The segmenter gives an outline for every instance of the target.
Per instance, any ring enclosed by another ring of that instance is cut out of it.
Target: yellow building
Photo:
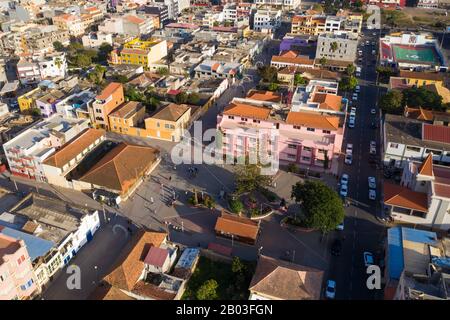
[[[131,135],[136,136],[141,136],[141,133],[146,129],[143,127],[145,115],[145,106],[138,102],[134,101],[130,101],[120,106],[109,115],[109,127],[112,132]]]
[[[443,86],[445,77],[444,78],[444,74],[436,72],[424,72],[404,71],[400,71],[399,77],[405,79],[408,85],[413,85],[418,87],[426,85],[436,84],[442,86]]]
[[[37,108],[36,107],[36,99],[40,96],[39,94],[41,90],[40,91],[40,87],[30,91],[21,96],[16,100],[18,100],[19,108],[21,112],[25,112],[29,110]]]
[[[132,64],[139,65],[143,66],[146,70],[150,70],[150,65],[162,59],[167,56],[167,44],[166,40],[153,39],[144,41],[139,39],[140,38],[136,38],[124,44],[124,47],[120,50],[116,50],[112,51],[111,56],[111,63],[122,64]]]
[[[189,122],[191,114],[191,109],[189,106],[185,105],[170,104],[156,112],[155,114],[145,120],[145,125],[147,137],[171,141],[178,142],[184,134]]]

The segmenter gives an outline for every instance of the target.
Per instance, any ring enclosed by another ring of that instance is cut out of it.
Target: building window
[[[228,119],[234,119],[234,116],[228,116]]]
[[[409,151],[418,152],[420,152],[421,148],[418,147],[408,146],[405,148]]]
[[[329,134],[332,132],[328,130],[323,130],[321,131],[325,134]]]
[[[308,147],[303,147],[303,151],[311,152],[312,150],[312,148]]]
[[[293,160],[297,159],[296,158],[296,156],[291,154],[287,154],[287,158]]]
[[[256,123],[260,123],[260,120],[258,120],[254,119],[253,122]]]
[[[427,154],[431,152],[435,155],[441,155],[442,153],[442,152],[438,150],[426,149],[426,151],[425,151]]]
[[[302,161],[306,161],[310,162],[311,158],[309,157],[302,157]]]
[[[390,143],[390,148],[397,149],[398,149],[399,145],[396,143]]]
[[[241,116],[241,121],[247,121],[249,119],[246,118],[242,118]]]
[[[17,264],[20,265],[25,259],[24,255],[23,255],[17,260]]]
[[[315,129],[313,128],[307,128],[307,131],[315,132]]]
[[[288,148],[291,149],[297,149],[297,145],[293,144],[288,144]]]
[[[158,121],[157,123],[157,127],[159,128],[160,127],[160,123]]]
[[[301,126],[295,126],[294,124],[293,128],[296,129],[301,129]]]

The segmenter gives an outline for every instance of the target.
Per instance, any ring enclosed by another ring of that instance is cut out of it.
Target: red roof
[[[179,94],[180,93],[182,92],[179,90],[171,89],[169,90],[168,90],[167,94],[171,95],[175,95],[175,96]]]
[[[227,256],[231,256],[232,250],[232,248],[215,243],[209,243],[208,248],[208,249],[220,254]]]
[[[166,261],[168,254],[168,250],[153,246],[151,247],[150,247],[149,251],[144,261],[146,263],[145,264],[154,266],[159,267],[163,267],[165,261]]]
[[[423,125],[422,134],[422,138],[423,140],[439,142],[443,143],[450,144],[450,127],[447,126],[437,125],[428,124],[424,123]]]

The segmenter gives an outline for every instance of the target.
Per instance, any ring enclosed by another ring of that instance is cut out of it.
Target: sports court
[[[392,45],[394,56],[395,61],[402,61],[419,62],[438,65],[440,64],[440,60],[438,55],[434,47],[426,46],[418,46],[396,45]]]

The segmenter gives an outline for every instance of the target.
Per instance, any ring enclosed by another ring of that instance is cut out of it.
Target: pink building
[[[33,271],[32,265],[24,240],[18,240],[3,234],[0,234],[0,300],[23,299],[28,299],[38,290],[37,281]]]
[[[332,113],[319,107],[313,110],[285,111],[281,104],[273,104],[273,99],[269,99],[265,102],[256,103],[254,93],[252,99],[235,99],[218,117],[217,127],[223,134],[222,144],[224,153],[238,158],[259,150],[266,153],[277,152],[278,158],[281,164],[294,163],[304,168],[319,171],[325,169],[331,173],[338,174],[338,161],[342,146],[344,130],[345,113]],[[263,95],[259,94],[258,100],[263,100]],[[273,93],[267,93],[267,97],[273,97]],[[340,104],[341,100],[330,99]],[[328,157],[328,164],[326,169],[326,159]]]

